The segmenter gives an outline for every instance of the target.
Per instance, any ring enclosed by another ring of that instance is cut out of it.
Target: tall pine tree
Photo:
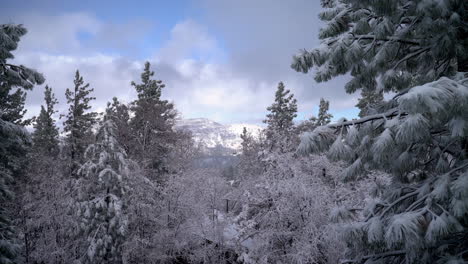
[[[270,112],[267,115],[267,119],[262,121],[268,125],[265,131],[267,143],[270,149],[278,148],[282,151],[286,151],[285,148],[288,148],[293,136],[294,125],[293,120],[297,115],[297,101],[289,90],[285,89],[283,82],[279,82],[275,95],[275,100],[273,104],[266,109]]]
[[[67,143],[70,155],[70,173],[73,177],[77,177],[76,172],[78,168],[83,161],[84,152],[91,139],[93,134],[92,131],[93,126],[96,122],[97,113],[88,111],[92,107],[88,104],[96,98],[90,96],[94,89],[89,88],[89,83],[84,83],[83,78],[77,69],[75,76],[73,90],[67,88],[65,95],[69,105],[69,109],[64,124],[64,130],[67,134]]]
[[[129,107],[125,104],[121,103],[115,96],[110,104],[108,102],[108,109],[112,114],[113,120],[116,126],[116,133],[117,133],[116,137],[119,143],[125,150],[127,153],[130,149],[131,145],[131,139],[130,118],[130,111]]]
[[[331,118],[333,118],[333,115],[329,113],[328,114],[329,106],[329,101],[328,101],[321,97],[319,107],[318,117],[312,117],[311,120],[314,124],[316,126],[322,126],[327,124],[331,122]]]
[[[58,142],[59,132],[57,127],[53,116],[57,111],[55,110],[55,106],[58,102],[52,90],[53,89],[46,85],[44,95],[45,106],[43,105],[41,106],[41,110],[39,115],[36,119],[34,126],[34,131],[32,135],[34,149],[39,153],[45,154],[48,156],[52,157],[56,155],[58,151]]]
[[[80,193],[79,202],[80,227],[85,233],[87,237],[87,247],[86,254],[84,258],[84,263],[106,263],[113,264],[122,263],[122,254],[127,225],[125,194],[128,188],[127,186],[129,174],[128,162],[125,150],[118,144],[116,132],[117,128],[113,120],[115,119],[109,107],[97,134],[96,143],[89,146],[86,152],[86,161],[79,170],[80,178],[77,183],[81,189]]]
[[[292,130],[294,125],[293,120],[297,115],[297,100],[295,99],[293,94],[290,94],[290,90],[285,89],[283,82],[279,82],[275,96],[275,102],[270,106],[266,108],[270,113],[267,114],[267,119],[263,122],[267,124],[267,130],[269,134],[275,131],[282,133],[287,133]]]
[[[131,156],[136,160],[140,161],[143,168],[147,169],[151,178],[155,178],[158,174],[168,171],[166,166],[169,152],[176,138],[176,134],[173,130],[176,114],[173,103],[161,99],[162,90],[165,86],[161,80],[152,79],[154,72],[150,70],[150,63],[146,62],[141,78],[141,83],[138,84],[134,82],[131,83],[135,88],[138,94],[138,99],[133,102],[131,108],[134,115],[130,122],[133,143],[130,149]]]
[[[21,125],[25,123],[21,120],[25,112],[24,107],[25,94],[24,90],[31,90],[33,86],[44,82],[44,77],[35,71],[24,66],[19,66],[7,63],[7,60],[14,58],[12,51],[16,49],[20,38],[26,34],[27,30],[21,25],[7,24],[9,25],[0,25],[0,37],[1,41],[0,48],[0,205],[0,263],[16,263],[15,259],[18,252],[19,247],[15,240],[14,230],[8,215],[7,209],[13,195],[9,187],[15,182],[15,177],[19,177],[20,170],[24,165],[24,156],[26,152],[26,148],[30,141],[29,136],[25,129]]]

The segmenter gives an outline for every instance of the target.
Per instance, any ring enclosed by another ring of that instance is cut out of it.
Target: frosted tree
[[[436,80],[443,76],[453,75],[457,70],[461,72],[468,71],[467,5],[466,1],[415,0],[395,1],[326,0],[321,2],[324,9],[319,16],[327,25],[320,30],[319,37],[322,41],[321,47],[308,51],[304,50],[293,58],[292,67],[296,70],[306,73],[313,68],[316,81],[320,82],[327,81],[336,76],[351,73],[352,79],[344,86],[347,92],[352,93],[358,90],[385,92],[399,92],[411,86],[417,85]]]
[[[117,140],[122,147],[124,148],[127,153],[130,149],[131,141],[131,130],[129,126],[130,118],[130,111],[129,107],[125,104],[121,103],[115,96],[112,101],[108,106],[108,110],[112,113],[113,120],[116,126]]]
[[[96,122],[97,113],[88,111],[92,108],[89,104],[95,98],[89,95],[93,92],[93,89],[89,88],[89,83],[85,84],[83,78],[77,69],[75,74],[74,85],[73,89],[67,89],[65,94],[69,105],[68,113],[64,125],[64,130],[67,134],[67,140],[70,156],[70,172],[73,177],[76,177],[76,172],[79,166],[84,160],[83,158],[84,152],[92,137],[92,127]]]
[[[64,229],[65,223],[63,219],[58,220],[59,217],[65,215],[62,210],[68,206],[68,204],[64,206],[64,200],[62,194],[64,182],[59,176],[60,166],[63,165],[58,158],[59,150],[59,132],[54,119],[54,114],[56,114],[55,106],[57,102],[51,88],[46,85],[44,95],[44,103],[41,107],[40,115],[35,119],[34,128],[32,135],[32,147],[28,156],[27,173],[22,177],[21,190],[21,194],[18,198],[21,202],[21,210],[19,214],[19,225],[21,228],[23,240],[23,254],[26,263],[31,262],[38,262],[49,259],[50,262],[54,255],[59,251],[58,241],[62,238],[60,232]]]
[[[34,126],[34,131],[32,135],[34,147],[39,153],[47,154],[49,156],[53,156],[57,154],[58,150],[58,140],[59,132],[54,119],[54,114],[56,114],[55,106],[58,102],[50,87],[46,85],[44,95],[45,106],[42,104],[41,109],[39,116],[36,118]]]
[[[138,84],[134,82],[131,83],[135,88],[138,94],[138,99],[132,103],[131,108],[134,115],[130,121],[130,124],[132,132],[133,146],[130,153],[135,160],[139,160],[143,168],[148,169],[153,172],[160,173],[167,171],[166,164],[171,147],[175,140],[175,133],[173,130],[174,119],[176,115],[173,104],[167,101],[161,99],[162,90],[165,86],[161,80],[156,80],[152,79],[154,72],[150,70],[150,63],[146,61],[145,67],[141,76],[141,83]]]
[[[0,203],[2,206],[0,208],[0,263],[16,263],[15,259],[19,250],[19,246],[15,240],[15,234],[7,210],[12,200],[13,193],[10,189],[11,185],[17,180],[14,178],[19,176],[20,170],[24,165],[23,158],[26,152],[26,148],[30,141],[29,135],[21,125],[24,124],[22,119],[25,112],[24,107],[25,94],[24,90],[31,90],[33,86],[44,82],[44,77],[35,71],[22,65],[19,66],[8,63],[7,60],[15,58],[12,53],[17,47],[20,38],[26,34],[27,30],[21,25],[8,24],[6,25],[0,25],[0,37],[1,41],[0,48]]]
[[[314,154],[307,157],[296,157],[295,152],[283,153],[271,153],[263,164],[259,163],[260,171],[252,177],[242,179],[239,185],[230,195],[236,202],[240,202],[240,212],[236,214],[234,220],[238,227],[238,233],[237,238],[241,248],[237,251],[244,263],[336,263],[343,254],[345,246],[338,234],[337,228],[329,222],[329,209],[335,203],[352,208],[356,206],[361,206],[365,191],[370,185],[363,182],[353,183],[340,183],[336,177],[343,169],[339,166],[332,163],[325,158]],[[324,168],[328,176],[323,175]]]
[[[250,157],[254,156],[256,154],[255,151],[255,140],[251,133],[248,131],[246,127],[243,127],[243,130],[241,136],[240,134],[241,141],[242,139],[241,146],[242,154],[245,156]]]
[[[295,99],[293,94],[290,94],[290,90],[286,90],[283,82],[279,82],[277,90],[275,94],[275,102],[270,106],[267,109],[270,113],[267,114],[267,119],[263,121],[268,125],[268,130],[277,130],[286,132],[292,129],[293,125],[293,120],[297,115],[297,100]]]
[[[240,136],[242,140],[241,145],[241,150],[242,150],[237,168],[240,178],[245,180],[252,176],[254,177],[258,175],[262,170],[262,163],[258,153],[262,150],[259,140],[254,137],[251,132],[250,132],[244,127],[241,135]]]
[[[324,99],[325,98],[321,98],[320,101],[318,115],[316,116],[313,115],[312,117],[306,120],[300,122],[296,125],[295,130],[296,134],[299,135],[304,132],[312,130],[318,126],[325,125],[331,122],[333,115],[328,112],[329,110],[329,101]]]
[[[127,223],[125,195],[127,190],[127,185],[129,174],[128,162],[125,151],[118,143],[116,139],[116,127],[110,112],[108,109],[97,135],[96,143],[89,146],[86,152],[86,157],[87,161],[81,167],[78,172],[81,177],[76,184],[80,187],[78,199],[79,203],[80,228],[83,230],[87,238],[87,247],[84,259],[84,263],[122,263],[122,246],[124,242],[127,227]]]
[[[369,96],[379,97],[382,92],[396,92],[395,98],[378,104],[361,119],[341,122],[320,127],[303,135],[299,150],[305,153],[326,152],[330,160],[344,160],[350,164],[341,175],[344,181],[362,178],[371,170],[382,170],[392,175],[392,182],[388,185],[376,185],[376,198],[370,202],[362,217],[357,219],[348,210],[337,210],[340,219],[350,221],[343,233],[348,242],[349,256],[343,263],[461,263],[467,258],[468,247],[463,242],[468,233],[467,183],[468,167],[467,152],[468,118],[467,114],[468,92],[466,72],[467,3],[463,1],[322,1],[325,8],[320,17],[328,23],[319,35],[323,40],[321,47],[310,52],[306,51],[294,58],[293,67],[297,70],[305,72],[314,67],[316,81],[325,81],[340,74],[351,73],[353,78],[346,85],[346,90],[351,93],[360,89]]]
[[[0,53],[0,73],[2,77],[0,81],[0,117],[2,120],[21,125],[26,125],[30,124],[31,120],[23,120],[26,110],[24,107],[26,96],[26,91],[32,89],[34,85],[43,83],[45,78],[34,70],[24,66],[11,64],[6,61],[9,59],[13,59],[14,57],[12,53],[17,47],[21,37],[27,33],[27,31],[22,25],[4,24],[0,26],[0,36],[1,40]]]
[[[357,120],[340,122],[316,128],[313,132],[304,134],[299,149],[305,153],[325,151],[331,160],[345,160],[351,165],[342,172],[342,180],[352,180],[362,178],[372,169],[382,170],[391,174],[393,179],[389,186],[375,186],[382,195],[376,197],[369,205],[361,222],[352,222],[345,228],[344,235],[349,240],[350,255],[356,258],[346,263],[361,263],[368,259],[375,260],[383,258],[385,262],[407,260],[411,263],[434,263],[438,261],[460,260],[466,256],[467,245],[462,243],[467,234],[468,196],[466,192],[468,171],[467,146],[466,142],[468,118],[466,111],[468,100],[467,76],[460,80],[454,80],[444,77],[437,81],[414,87],[404,94],[398,96],[392,100],[396,107],[387,113],[368,116]],[[346,213],[348,219],[354,214]]]
[[[266,120],[262,121],[267,124],[267,128],[265,130],[266,137],[271,148],[278,148],[284,151],[292,137],[294,128],[293,120],[297,115],[297,100],[295,99],[293,94],[290,94],[290,90],[285,89],[283,82],[279,82],[275,95],[275,100],[273,104],[267,108],[268,113]]]
[[[318,116],[316,117],[312,117],[311,120],[315,126],[322,126],[327,124],[331,122],[331,118],[333,118],[333,115],[329,113],[328,114],[329,106],[329,101],[326,100],[322,98],[320,100]]]

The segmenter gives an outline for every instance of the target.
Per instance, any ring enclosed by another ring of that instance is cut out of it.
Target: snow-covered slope
[[[185,119],[179,120],[176,124],[176,129],[191,131],[196,142],[204,144],[208,148],[214,148],[220,146],[224,148],[232,149],[236,150],[240,149],[242,139],[240,137],[244,127],[255,136],[257,136],[262,128],[261,126],[249,124],[238,124],[224,125],[205,118],[195,118],[193,119]]]

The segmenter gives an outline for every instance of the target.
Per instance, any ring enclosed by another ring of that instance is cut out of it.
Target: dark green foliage
[[[112,103],[109,102],[107,108],[107,114],[113,121],[116,127],[116,138],[119,143],[125,150],[128,153],[130,149],[131,141],[131,129],[129,128],[130,118],[129,112],[130,110],[127,105],[122,103],[115,97],[112,99]]]
[[[78,167],[83,161],[84,152],[87,146],[91,141],[93,135],[92,130],[93,126],[96,122],[97,113],[87,111],[92,107],[88,104],[96,98],[90,96],[94,89],[89,88],[89,83],[84,84],[83,78],[77,69],[75,76],[73,90],[67,89],[65,94],[69,105],[69,109],[64,124],[64,130],[67,134],[67,139],[70,155],[70,172],[72,176],[76,176],[76,171]]]
[[[19,247],[16,242],[13,228],[8,216],[8,205],[14,195],[10,190],[12,185],[16,182],[21,175],[21,168],[24,167],[24,160],[30,140],[29,135],[21,125],[27,124],[29,122],[21,120],[25,114],[24,105],[26,93],[23,90],[31,90],[35,84],[42,84],[44,80],[43,76],[35,71],[24,66],[18,66],[7,63],[7,60],[14,58],[11,52],[16,49],[21,36],[26,34],[26,29],[21,25],[7,24],[9,25],[0,25],[0,205],[0,263],[15,263],[15,258],[18,252]]]
[[[159,80],[150,79],[155,74],[150,69],[150,63],[146,61],[144,70],[141,76],[141,84],[132,83],[138,93],[138,100],[134,101],[131,106],[131,111],[135,114],[130,121],[132,140],[132,144],[130,148],[130,153],[131,157],[141,162],[142,167],[158,174],[160,173],[167,172],[166,163],[171,147],[175,142],[175,138],[176,134],[173,130],[174,120],[176,116],[174,105],[166,100],[161,100],[162,89],[166,86]]]
[[[7,59],[13,59],[14,57],[12,51],[16,49],[20,38],[27,33],[27,30],[21,25],[6,24],[8,25],[0,25],[0,111],[0,117],[2,120],[21,125],[29,125],[32,120],[23,120],[26,110],[24,107],[26,96],[26,92],[23,90],[31,90],[35,84],[42,84],[44,81],[44,77],[35,71],[22,65],[19,66],[7,63]]]
[[[356,105],[360,110],[359,117],[363,117],[367,115],[375,114],[377,113],[376,109],[378,109],[381,104],[383,104],[384,99],[383,97],[383,93],[381,92],[370,92],[364,89],[361,93],[361,97]]]
[[[316,126],[322,126],[330,123],[333,116],[332,114],[328,113],[329,107],[329,101],[328,101],[323,98],[320,99],[320,100],[318,117],[312,117],[311,120],[314,124]]]
[[[43,105],[41,106],[41,110],[39,115],[36,119],[34,126],[35,131],[32,136],[33,140],[34,149],[39,153],[45,154],[49,156],[53,156],[57,155],[58,149],[58,142],[59,132],[54,120],[53,116],[57,111],[55,110],[55,106],[58,102],[55,97],[50,87],[46,85],[44,95],[45,106]]]
[[[267,136],[269,136],[268,133],[272,133],[274,131],[285,133],[290,132],[293,128],[293,120],[297,115],[297,100],[295,99],[293,94],[290,94],[290,90],[286,90],[283,82],[279,82],[277,90],[275,94],[275,102],[270,106],[267,109],[270,113],[267,114],[267,119],[263,121],[268,125],[267,132]]]
[[[16,237],[11,223],[9,217],[9,206],[7,206],[14,196],[14,194],[11,190],[11,186],[21,177],[21,169],[24,164],[24,158],[27,152],[27,147],[30,143],[28,134],[22,127],[0,119],[0,204],[3,206],[0,206],[0,263],[12,263],[19,251],[19,246],[15,240]]]
[[[275,100],[273,104],[266,109],[271,113],[267,113],[267,119],[262,121],[268,125],[265,130],[266,140],[266,144],[270,150],[277,149],[281,152],[290,150],[292,141],[297,135],[293,133],[295,128],[294,125],[293,120],[297,115],[297,101],[292,93],[290,95],[290,90],[286,90],[283,82],[279,82],[275,96]]]

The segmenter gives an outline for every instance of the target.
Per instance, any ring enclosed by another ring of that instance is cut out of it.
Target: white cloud
[[[221,49],[218,46],[216,39],[208,33],[207,29],[194,21],[189,19],[176,24],[172,29],[170,34],[170,38],[157,52],[155,56],[156,60],[171,63],[178,63],[184,60],[195,57],[205,62],[214,59],[222,53]]]
[[[93,95],[98,99],[92,103],[94,107],[102,109],[105,105],[112,97],[117,96],[122,100],[127,102],[134,98],[134,94],[133,87],[129,86],[131,81],[137,79],[138,75],[142,68],[141,63],[129,61],[119,57],[97,54],[88,57],[78,56],[54,55],[38,52],[26,52],[16,56],[15,62],[29,66],[38,70],[46,76],[46,84],[52,87],[60,103],[59,109],[63,114],[66,110],[66,100],[64,95],[66,88],[72,88],[75,72],[78,68],[85,82],[89,82],[91,88],[95,88]],[[43,85],[34,89],[28,96],[27,100],[29,111],[28,115],[34,115],[39,114],[33,109],[39,109],[39,105],[43,103]]]
[[[84,33],[92,35],[96,35],[103,27],[103,23],[93,16],[87,13],[78,12],[52,16],[48,16],[35,13],[29,13],[18,17],[15,23],[22,23],[28,29],[28,33],[23,38],[20,43],[18,51],[41,51],[49,53],[66,53],[75,52],[83,48],[80,42],[78,33]]]
[[[284,81],[287,88],[292,90],[299,102],[299,111],[314,114],[321,96],[331,101],[332,109],[343,110],[348,109],[356,104],[356,96],[344,95],[343,88],[344,79],[337,79],[325,84],[316,84],[309,75],[298,74],[289,69],[288,60],[292,47],[303,48],[296,42],[303,43],[308,42],[309,38],[305,40],[297,33],[298,29],[293,30],[294,34],[269,46],[262,37],[270,41],[273,35],[280,37],[289,29],[285,25],[270,30],[281,30],[273,34],[264,31],[266,26],[253,26],[263,32],[246,42],[260,41],[251,47],[239,45],[242,41],[233,42],[229,49],[230,60],[223,61],[225,51],[220,46],[218,40],[202,25],[192,20],[185,20],[175,25],[170,32],[170,37],[159,49],[154,51],[151,61],[157,79],[162,79],[166,85],[163,96],[175,103],[178,110],[186,117],[207,117],[222,122],[258,122],[265,117],[266,107],[272,103],[278,81]],[[53,16],[38,15],[26,16],[24,23],[30,32],[22,39],[15,61],[34,68],[45,74],[48,84],[52,86],[61,104],[60,110],[64,113],[66,109],[64,96],[65,88],[72,88],[75,71],[79,69],[84,78],[95,90],[94,95],[97,99],[93,104],[96,109],[103,109],[107,101],[116,96],[127,103],[137,97],[129,82],[139,80],[144,60],[132,60],[122,55],[110,54],[104,49],[97,53],[97,46],[106,44],[123,49],[129,49],[127,45],[114,46],[119,42],[134,39],[135,34],[144,34],[144,29],[137,33],[132,23],[121,27],[122,31],[116,30],[116,26],[106,23],[87,13],[74,13]],[[36,114],[43,97],[43,87],[37,87],[28,97],[29,115]],[[84,45],[79,36],[80,31],[90,34],[95,45]],[[236,19],[241,21],[243,17],[228,16],[228,20],[234,23]],[[251,17],[245,20],[252,24],[256,18]],[[251,36],[255,32],[250,31],[246,36]],[[234,36],[241,38],[238,31]]]

